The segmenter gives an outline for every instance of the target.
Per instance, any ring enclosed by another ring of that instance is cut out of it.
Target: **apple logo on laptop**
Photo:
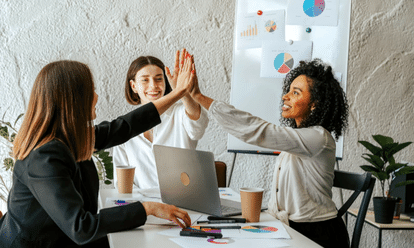
[[[190,183],[190,179],[187,173],[183,172],[182,171],[180,178],[180,179],[184,186],[188,186]]]

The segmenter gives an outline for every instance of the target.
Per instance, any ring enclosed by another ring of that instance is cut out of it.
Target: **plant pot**
[[[373,200],[374,206],[375,222],[385,224],[391,224],[393,220],[394,211],[397,200],[396,198],[388,197],[374,197]]]

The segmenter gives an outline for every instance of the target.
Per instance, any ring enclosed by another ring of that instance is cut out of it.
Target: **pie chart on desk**
[[[293,68],[294,64],[294,60],[292,56],[288,53],[281,53],[277,55],[274,61],[274,66],[277,71],[282,74],[286,74],[287,73]]]
[[[316,17],[323,13],[323,12],[325,9],[325,1],[323,0],[305,0],[303,4],[303,9],[304,13],[310,17]]]
[[[252,226],[246,226],[242,228],[242,230],[255,233],[270,233],[278,231],[278,229],[274,227],[264,226],[258,225],[254,225]]]

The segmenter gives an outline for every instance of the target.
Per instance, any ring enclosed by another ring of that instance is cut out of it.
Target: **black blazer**
[[[8,197],[8,211],[0,221],[0,247],[77,247],[97,240],[104,237],[109,233],[130,229],[143,225],[146,221],[146,211],[140,202],[133,203],[125,206],[103,209],[98,213],[98,201],[99,181],[95,165],[92,160],[76,163],[67,146],[57,140],[53,140],[34,150],[24,159],[16,162],[13,173],[13,186]],[[103,122],[95,127],[95,148],[99,150],[122,144],[131,138],[153,127],[161,122],[158,112],[153,104],[149,103],[111,122]]]

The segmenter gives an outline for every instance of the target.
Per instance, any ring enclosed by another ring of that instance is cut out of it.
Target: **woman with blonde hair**
[[[97,213],[99,182],[96,168],[91,158],[93,151],[105,149],[120,144],[160,123],[160,115],[179,99],[188,94],[192,87],[192,65],[191,58],[187,58],[181,67],[175,89],[166,96],[139,108],[110,122],[103,122],[94,127],[93,122],[96,116],[95,108],[98,98],[94,86],[92,75],[87,65],[73,61],[59,61],[48,64],[41,70],[34,83],[27,111],[21,128],[14,142],[14,155],[17,160],[13,172],[13,185],[8,200],[8,211],[0,221],[0,247],[84,247],[100,245],[104,247],[109,245],[106,237],[108,233],[135,228],[144,224],[149,214],[157,217],[172,220],[182,227],[190,225],[191,220],[186,212],[173,206],[154,202],[137,202],[118,207],[102,209]]]

